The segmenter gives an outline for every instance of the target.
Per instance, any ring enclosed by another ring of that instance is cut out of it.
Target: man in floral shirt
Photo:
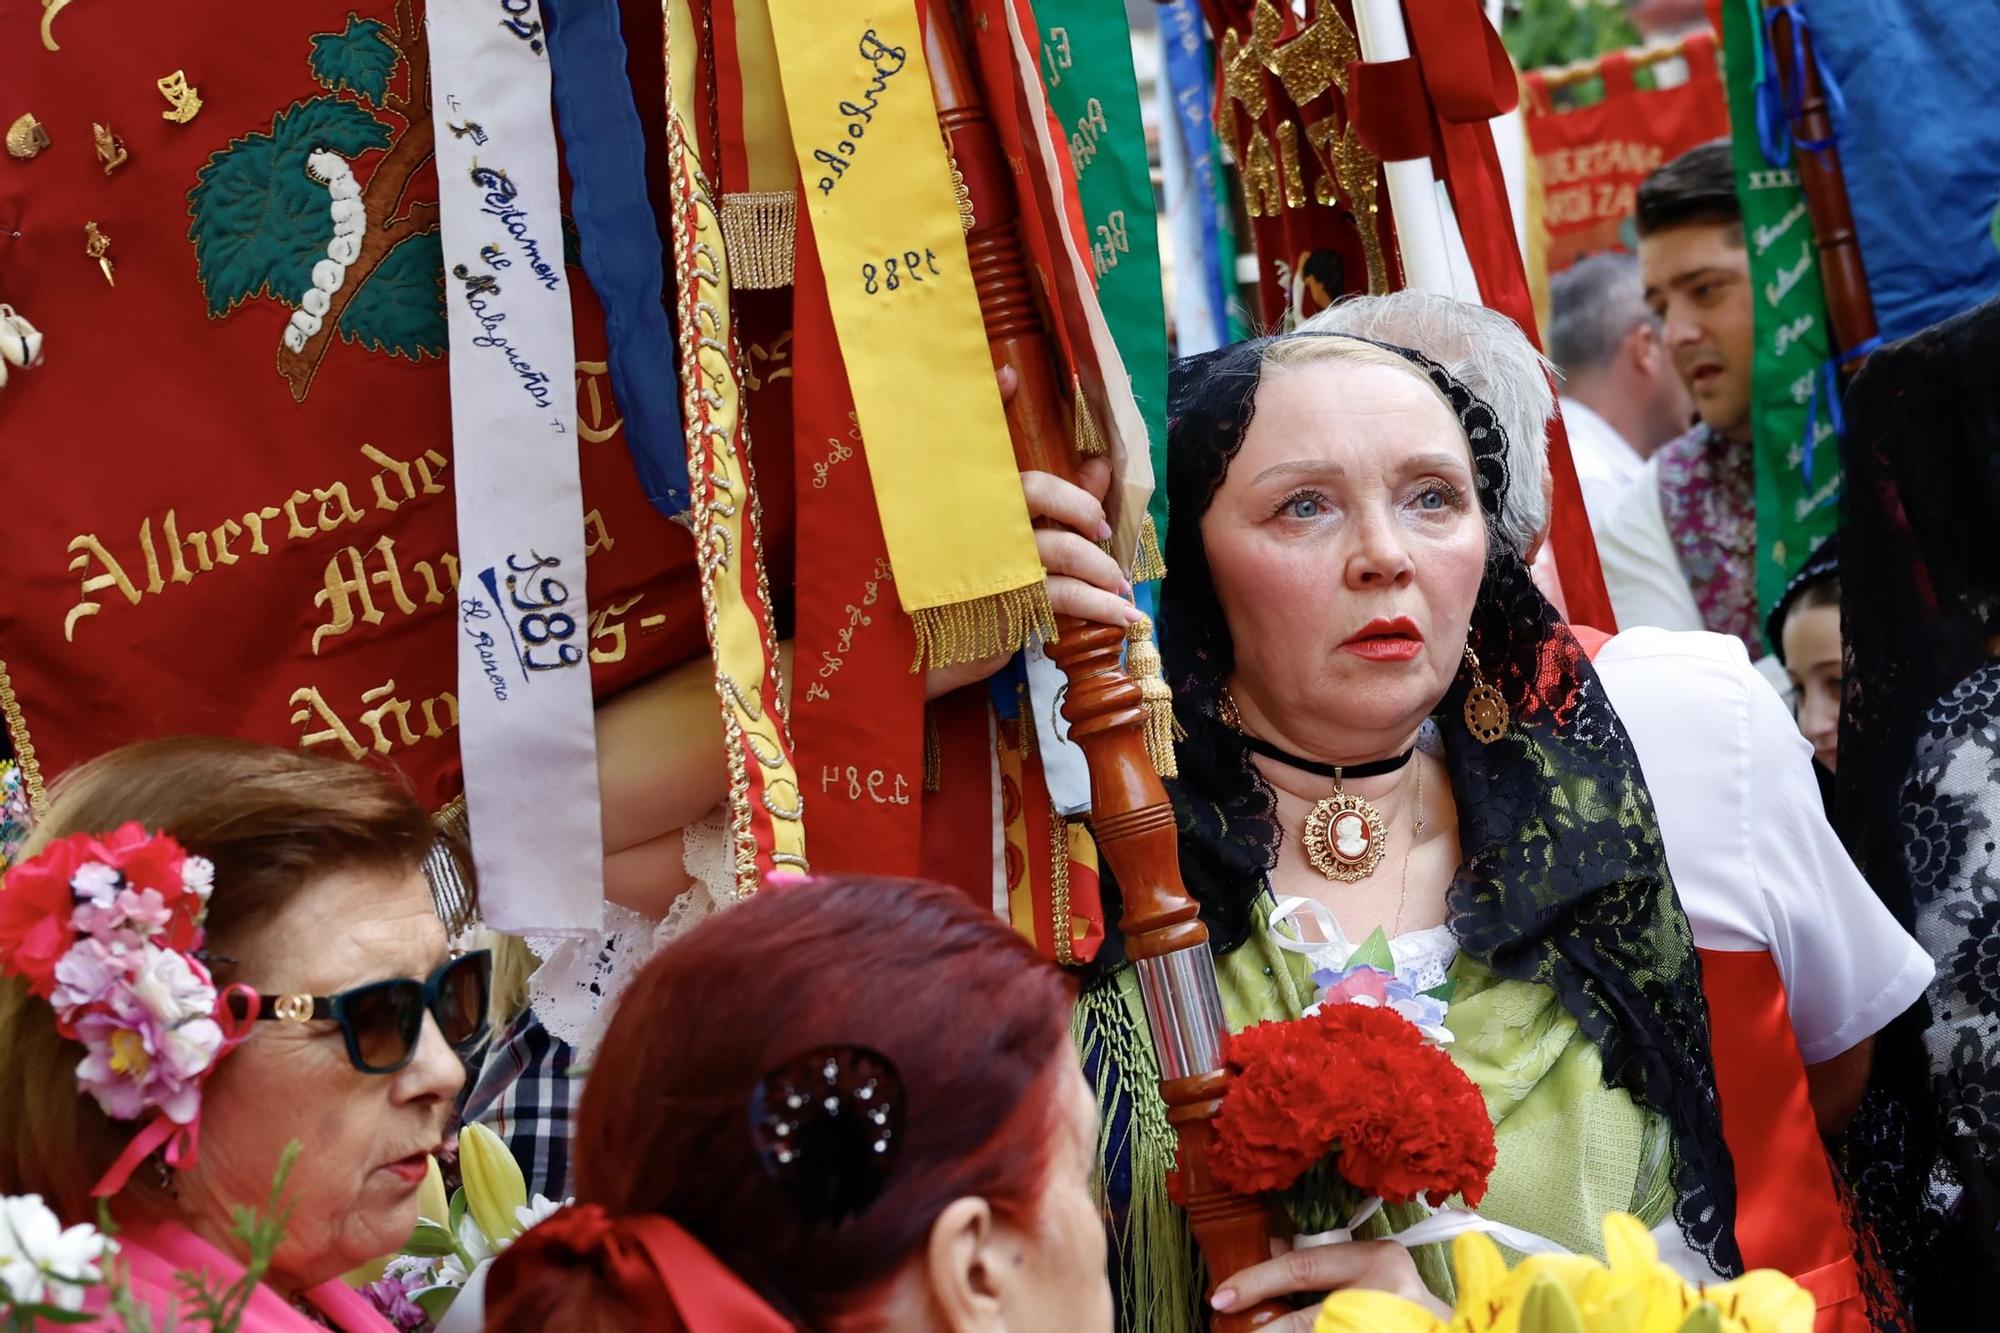
[[[1754,574],[1756,543],[1751,415],[1753,289],[1728,140],[1717,140],[1691,150],[1653,172],[1639,188],[1636,207],[1640,262],[1646,302],[1663,321],[1666,346],[1700,416],[1691,431],[1659,449],[1599,533],[1599,549],[1607,584],[1620,625],[1706,630],[1738,637],[1755,658],[1762,656]]]

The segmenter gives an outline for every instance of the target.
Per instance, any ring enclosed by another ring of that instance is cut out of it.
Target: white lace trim
[[[1279,903],[1273,914],[1272,933],[1281,947],[1308,955],[1314,966],[1342,970],[1359,946],[1349,941],[1335,916],[1322,905],[1311,900],[1288,898]],[[1459,943],[1447,923],[1395,936],[1389,943],[1397,974],[1421,992],[1443,985],[1459,953]],[[1296,931],[1295,918],[1302,914],[1316,924],[1323,939],[1309,942],[1284,929],[1289,925]]]
[[[524,937],[529,947],[544,961],[529,979],[529,999],[538,1019],[553,1036],[577,1049],[579,1062],[588,1063],[621,991],[658,950],[734,899],[725,805],[683,831],[683,864],[694,883],[674,901],[664,918],[656,921],[607,901],[602,934],[583,937]]]

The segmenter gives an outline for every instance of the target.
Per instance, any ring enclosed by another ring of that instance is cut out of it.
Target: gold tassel
[[[1081,458],[1108,456],[1109,444],[1101,432],[1078,378],[1073,381],[1074,443],[1075,452]]]
[[[1174,748],[1177,730],[1171,688],[1164,679],[1162,657],[1152,638],[1152,621],[1143,617],[1127,630],[1127,673],[1141,688],[1145,716],[1144,740],[1149,757],[1161,778],[1174,778],[1179,775]]]
[[[1051,643],[1057,638],[1054,615],[1045,581],[965,601],[918,609],[910,614],[916,630],[918,650],[911,670],[951,666],[1011,653],[1024,646],[1032,635]]]
[[[923,790],[928,793],[939,792],[942,786],[942,765],[941,742],[936,719],[927,705],[924,716],[923,776]]]
[[[789,192],[745,192],[725,195],[721,201],[720,218],[732,287],[743,291],[782,288],[793,284],[797,241],[796,196]]]
[[[1154,581],[1165,578],[1167,571],[1162,552],[1159,535],[1153,519],[1149,513],[1143,520],[1140,532],[1138,550],[1130,576],[1131,581],[1136,584]]]
[[[1048,811],[1051,824],[1051,934],[1056,960],[1060,965],[1069,966],[1075,963],[1073,928],[1071,920],[1071,869],[1069,823],[1052,802]]]

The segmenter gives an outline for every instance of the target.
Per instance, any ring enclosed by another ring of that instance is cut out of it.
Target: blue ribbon
[[[1841,389],[1838,377],[1841,365],[1869,356],[1882,345],[1883,339],[1878,335],[1843,353],[1837,351],[1818,366],[1813,373],[1813,388],[1806,407],[1805,433],[1802,446],[1801,473],[1809,495],[1813,486],[1821,402],[1825,401],[1829,423],[1836,441],[1845,438],[1845,421]]]
[[[1213,94],[1208,42],[1202,14],[1196,0],[1172,0],[1159,9],[1165,55],[1165,93],[1172,113],[1178,117],[1181,141],[1186,151],[1189,180],[1198,202],[1202,234],[1200,269],[1207,281],[1216,326],[1223,342],[1229,341],[1229,292],[1234,273],[1226,273],[1220,254],[1220,225],[1213,131],[1209,115]]]
[[[1792,160],[1794,144],[1792,126],[1803,104],[1806,63],[1805,42],[1811,26],[1798,0],[1788,1],[1762,10],[1759,67],[1754,93],[1759,144],[1766,160],[1773,167],[1786,167]],[[1829,107],[1829,121],[1845,119],[1847,104],[1832,70],[1818,64],[1822,90]],[[1790,17],[1788,79],[1780,77],[1776,20],[1781,16]],[[1835,138],[1796,141],[1796,148],[1819,153],[1835,146]],[[1746,0],[1755,8],[1759,0]]]
[[[666,517],[675,518],[688,508],[690,496],[684,429],[679,412],[675,345],[664,303],[666,285],[657,221],[646,188],[645,139],[627,70],[627,56],[616,0],[542,0],[565,163],[572,181],[571,205],[579,236],[583,267],[604,308],[610,376],[627,443],[648,500]]]

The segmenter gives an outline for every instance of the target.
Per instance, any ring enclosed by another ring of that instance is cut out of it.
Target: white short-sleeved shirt
[[[1741,641],[1724,635],[1640,628],[1610,638],[1593,660],[1595,669],[1632,740],[1657,812],[1672,876],[1698,946],[1714,952],[1771,952],[1789,997],[1792,1023],[1805,1064],[1818,1064],[1843,1054],[1884,1027],[1922,995],[1935,970],[1930,956],[1891,916],[1858,871],[1826,819],[1807,743],[1783,703],[1751,664]]]

